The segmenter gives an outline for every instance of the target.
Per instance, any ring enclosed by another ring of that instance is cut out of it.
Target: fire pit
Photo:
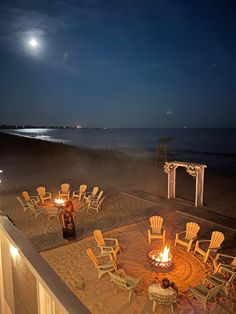
[[[160,250],[155,249],[148,252],[148,254],[149,260],[151,265],[157,268],[158,268],[159,271],[169,271],[173,265],[173,262],[171,253],[169,253],[169,249],[166,245],[162,253]]]
[[[55,198],[54,202],[57,206],[58,205],[64,206],[65,204],[65,200],[59,198]]]

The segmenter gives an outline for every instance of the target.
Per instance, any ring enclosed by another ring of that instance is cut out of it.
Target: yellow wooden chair
[[[126,274],[125,273],[123,269],[119,269],[118,272],[113,273],[109,273],[111,280],[115,286],[115,293],[116,295],[119,288],[120,288],[128,291],[129,293],[128,298],[129,296],[129,303],[131,300],[131,298],[133,290],[137,287],[141,280],[142,279],[136,278],[135,278]]]
[[[73,200],[74,198],[78,198],[79,200],[80,201],[86,191],[87,187],[87,185],[83,184],[81,186],[80,184],[79,190],[74,191],[72,196]]]
[[[206,263],[210,254],[215,253],[216,253],[219,248],[220,250],[221,245],[224,240],[224,234],[218,231],[213,231],[211,236],[211,240],[198,240],[196,243],[196,245],[194,251],[194,255],[196,252],[198,253],[204,257],[203,261]],[[208,247],[205,249],[204,250],[201,246],[201,244],[209,243]]]
[[[176,246],[176,244],[183,245],[181,246],[187,247],[187,252],[190,252],[193,241],[196,240],[198,231],[200,230],[200,226],[196,223],[192,222],[188,222],[186,225],[186,230],[182,232],[176,233],[174,246]]]
[[[39,196],[35,196],[29,195],[27,191],[23,191],[22,194],[26,202],[31,202],[29,201],[34,200],[37,204],[41,201],[40,200]]]
[[[151,243],[151,240],[154,239],[162,239],[163,243],[164,244],[165,244],[166,232],[163,227],[163,218],[160,216],[153,216],[149,218],[150,221],[150,225],[151,229],[148,229],[148,242]]]
[[[218,272],[219,268],[222,266],[226,268],[232,269],[234,272],[236,269],[236,257],[234,256],[218,253],[215,258],[213,262],[214,272]]]
[[[43,205],[45,200],[50,200],[50,202],[52,197],[50,192],[46,192],[46,188],[43,186],[41,186],[37,188],[37,192],[41,200],[41,201]]]
[[[66,183],[62,183],[64,184],[61,184],[61,188],[59,192],[59,198],[67,198],[65,199],[69,200],[70,194],[70,184]]]
[[[99,279],[105,274],[108,272],[117,271],[117,266],[115,261],[111,258],[105,263],[104,262],[104,258],[103,261],[101,257],[96,257],[94,253],[91,248],[88,248],[86,251],[87,254],[94,264],[96,269],[98,270],[98,279]],[[109,257],[111,257],[110,255],[109,253]]]
[[[101,251],[100,255],[102,256],[104,255],[111,254],[111,256],[115,259],[113,260],[117,260],[117,253],[120,252],[120,247],[117,239],[113,238],[103,238],[103,236],[101,230],[95,230],[93,233],[94,239],[96,240],[97,244]]]
[[[28,204],[29,202],[24,201],[23,202],[21,198],[17,196],[18,197],[16,197],[18,201],[22,207],[24,211],[25,212],[28,208],[29,210],[29,205]]]

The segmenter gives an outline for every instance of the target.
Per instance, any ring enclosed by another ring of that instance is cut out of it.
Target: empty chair
[[[36,219],[40,214],[45,212],[46,209],[42,207],[37,207],[37,205],[34,200],[30,203],[30,201],[28,204],[29,208],[31,211],[35,216]]]
[[[46,188],[42,186],[37,188],[37,192],[41,200],[42,204],[44,204],[44,201],[47,200],[51,200],[52,197],[50,192],[46,192]]]
[[[108,272],[117,271],[117,267],[116,263],[112,258],[109,258],[109,260],[105,262],[104,259],[105,258],[97,257],[96,257],[91,248],[88,248],[86,251],[87,254],[94,264],[96,269],[98,270],[98,279],[99,279],[105,274]],[[110,257],[110,255],[108,256]]]
[[[221,266],[222,266],[226,268],[232,269],[234,272],[236,269],[236,257],[224,254],[218,253],[215,258],[213,262],[214,272],[217,272]]]
[[[148,229],[148,242],[151,243],[151,240],[154,239],[162,239],[164,245],[165,242],[166,232],[163,227],[163,218],[160,216],[153,216],[149,218],[150,222],[150,225],[151,229]]]
[[[89,202],[87,209],[88,212],[91,213],[97,212],[98,213],[104,200],[105,200],[105,197],[104,197],[99,200],[95,199],[91,199]]]
[[[28,208],[29,210],[29,207],[28,202],[24,201],[23,202],[21,198],[17,196],[18,197],[16,197],[22,207],[24,211],[25,212]]]
[[[137,287],[141,280],[142,279],[131,277],[133,276],[126,275],[123,269],[120,269],[118,272],[114,273],[109,272],[109,273],[111,280],[115,286],[115,293],[116,295],[119,288],[129,291],[128,297],[129,299],[129,303],[131,301],[131,297],[133,290]]]
[[[74,191],[72,196],[73,200],[74,198],[78,198],[79,200],[80,201],[82,197],[83,197],[85,192],[86,192],[87,186],[88,185],[83,184],[81,186],[80,184],[79,190]]]
[[[99,189],[97,186],[93,188],[92,192],[88,192],[84,193],[84,199],[86,204],[88,204],[89,201],[91,197],[93,197],[97,195]]]
[[[31,202],[29,201],[34,200],[37,204],[41,201],[40,200],[39,196],[35,196],[29,195],[27,191],[23,191],[22,194],[26,202]]]
[[[181,233],[176,233],[174,247],[177,244],[181,245],[187,248],[187,252],[189,252],[191,248],[193,241],[197,239],[197,234],[200,228],[200,226],[196,223],[192,222],[188,222],[186,225],[186,231],[180,232]]]
[[[213,298],[216,300],[216,296],[220,291],[222,288],[222,284],[214,286],[211,288],[207,288],[207,277],[203,282],[203,283],[197,286],[193,287],[189,287],[189,289],[188,289],[191,294],[202,303],[203,303],[204,309],[205,312],[207,308],[207,301]],[[212,283],[213,282],[209,281],[209,284],[212,285]]]
[[[120,250],[120,247],[117,239],[113,238],[103,238],[103,236],[101,230],[95,230],[93,233],[94,239],[96,240],[97,244],[101,251],[101,256],[104,255],[111,254],[112,257],[116,260],[117,260],[117,254]]]
[[[61,184],[61,190],[59,192],[59,198],[67,198],[69,201],[70,193],[70,189],[69,191],[70,187],[70,184],[66,183],[62,183],[64,184]]]
[[[209,276],[209,280],[215,285],[223,284],[222,285],[222,289],[226,296],[228,297],[229,293],[229,287],[233,284],[234,284],[236,277],[236,272],[228,268],[226,268],[222,266],[220,266],[218,270]]]
[[[196,243],[195,249],[194,250],[194,254],[197,252],[203,256],[204,258],[204,263],[206,263],[209,256],[209,255],[213,253],[213,254],[217,252],[217,251],[221,246],[221,245],[224,240],[224,234],[218,231],[213,231],[211,236],[211,240],[198,240]],[[205,249],[200,247],[206,243],[210,243],[209,244]]]

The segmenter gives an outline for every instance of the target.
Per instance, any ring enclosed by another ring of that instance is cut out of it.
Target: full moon
[[[37,40],[33,38],[31,39],[30,39],[29,43],[30,47],[35,49],[35,47],[36,49],[38,45],[39,45]]]

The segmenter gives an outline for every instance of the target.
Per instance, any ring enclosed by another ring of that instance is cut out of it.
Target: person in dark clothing
[[[76,239],[75,226],[75,216],[74,207],[72,201],[67,201],[61,215],[62,227],[63,234],[63,238],[67,240],[74,240]]]

